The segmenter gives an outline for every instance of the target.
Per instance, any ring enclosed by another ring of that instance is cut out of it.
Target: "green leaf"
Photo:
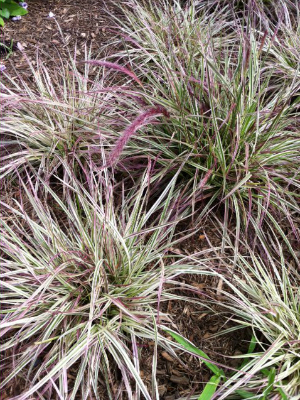
[[[221,377],[222,376],[218,376],[214,375],[214,377],[213,375],[207,384],[206,384],[204,389],[198,400],[210,400],[214,394],[220,381]]]
[[[8,4],[5,4],[5,9],[7,9],[10,13],[11,16],[21,16],[27,14],[28,12],[27,10],[20,6],[16,3],[12,3]]]
[[[270,372],[271,371],[267,368],[263,368],[262,370],[261,368],[261,372],[264,376],[268,377]]]
[[[255,336],[253,334],[248,348],[247,354],[249,354],[253,353],[254,350],[256,346],[257,342],[257,340]]]
[[[273,368],[269,371],[268,378],[268,385],[263,394],[263,400],[267,400],[268,393],[269,394],[270,394],[273,388],[273,385],[275,380],[276,372],[275,368]]]
[[[10,17],[10,13],[8,9],[6,7],[2,9],[0,9],[0,16],[8,19]]]
[[[283,390],[284,389],[278,388],[277,387],[277,391],[280,393],[281,397],[281,400],[288,400],[288,398],[286,394]]]
[[[250,341],[248,349],[247,354],[252,354],[256,346],[257,342],[257,341],[254,335],[252,335],[251,341]],[[238,369],[242,369],[249,361],[249,358],[245,358],[247,359],[244,359],[241,365]]]
[[[4,21],[2,17],[0,17],[0,25],[3,26],[4,26]],[[0,1],[1,1],[2,0],[0,0]]]
[[[235,393],[239,395],[242,399],[246,399],[251,398],[253,399],[253,393],[248,392],[244,390],[236,390]]]
[[[187,350],[208,360],[210,359],[204,352],[196,347],[184,338],[178,334],[172,331],[165,329],[171,336]],[[211,363],[204,360],[202,360],[205,364],[215,375],[220,376],[224,376],[224,372],[215,365]]]

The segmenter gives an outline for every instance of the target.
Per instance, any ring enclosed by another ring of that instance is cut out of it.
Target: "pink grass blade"
[[[143,87],[143,85],[141,81],[136,75],[135,73],[131,71],[127,68],[120,65],[119,64],[107,61],[95,60],[88,60],[83,62],[88,64],[95,65],[96,65],[112,69],[123,73],[129,76],[136,81],[139,85]]]

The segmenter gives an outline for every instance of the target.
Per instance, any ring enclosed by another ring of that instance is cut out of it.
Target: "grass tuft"
[[[175,356],[173,343],[156,330],[167,317],[159,308],[166,300],[184,298],[173,293],[171,288],[176,286],[176,276],[185,270],[184,264],[168,262],[167,251],[175,242],[174,229],[183,216],[177,218],[172,205],[177,194],[175,177],[151,207],[147,207],[148,175],[144,175],[139,183],[140,187],[136,192],[124,196],[120,204],[114,197],[114,188],[107,175],[107,169],[98,175],[90,171],[88,187],[79,182],[66,164],[64,168],[69,175],[69,180],[60,182],[67,187],[64,202],[41,178],[28,175],[27,181],[20,181],[23,191],[33,210],[33,215],[24,209],[22,200],[13,206],[2,203],[2,270],[1,351],[10,354],[5,361],[7,375],[1,384],[2,388],[16,380],[23,382],[24,390],[18,398],[25,399],[38,392],[49,398],[65,398],[74,399],[80,394],[84,400],[92,395],[100,399],[99,384],[104,379],[109,397],[113,399],[118,388],[126,390],[130,398],[142,394],[147,400],[153,398],[139,374],[140,366],[141,347],[153,340]],[[68,372],[75,373],[76,377],[70,388]],[[43,186],[47,196],[43,202]],[[118,372],[121,376],[121,383],[117,379]]]
[[[294,26],[281,26],[282,33],[287,30],[291,33],[285,40],[285,46],[281,48],[273,30],[266,31],[264,35],[250,24],[238,18],[229,22],[225,11],[207,12],[193,5],[182,8],[176,1],[173,6],[162,2],[148,7],[132,0],[131,7],[122,9],[127,19],[117,24],[121,32],[119,45],[126,48],[111,56],[131,66],[143,86],[136,89],[136,94],[152,107],[160,104],[171,116],[160,124],[151,124],[138,135],[131,137],[123,151],[122,158],[124,162],[133,154],[142,158],[146,155],[155,161],[164,174],[172,175],[183,164],[181,176],[192,193],[191,197],[199,200],[210,197],[212,206],[221,205],[225,207],[225,216],[236,214],[238,232],[241,225],[246,229],[253,219],[260,228],[265,218],[269,222],[284,215],[288,220],[290,214],[299,210],[299,154],[300,138],[298,126],[300,121],[299,98],[299,58],[289,47],[297,48],[297,34]]]

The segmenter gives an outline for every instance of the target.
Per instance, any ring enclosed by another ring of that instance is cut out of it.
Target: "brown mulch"
[[[76,56],[83,58],[85,46],[91,46],[96,55],[100,48],[112,35],[112,24],[105,8],[111,11],[115,9],[106,0],[29,0],[29,13],[17,22],[8,21],[3,29],[2,42],[9,44],[12,39],[15,44],[19,42],[25,50],[28,57],[35,66],[36,50],[45,55],[49,68],[52,61],[60,58],[68,60],[67,48],[74,49],[76,44]],[[249,336],[248,332],[235,332],[218,337],[213,336],[218,332],[231,326],[228,320],[230,316],[219,313],[217,309],[212,312],[197,304],[184,302],[171,301],[165,306],[181,334],[185,336],[217,362],[236,368],[236,363],[227,357],[247,350]],[[161,399],[171,400],[199,393],[211,375],[209,371],[197,358],[187,355],[181,355],[181,362],[169,356],[160,349],[157,371],[158,386]],[[220,234],[212,229],[208,229],[188,241],[182,249],[186,254],[205,249],[210,246],[209,242],[216,246],[220,244]],[[1,51],[0,62],[6,66],[8,72],[14,75],[16,70],[24,76],[30,78],[31,73],[25,58],[15,45],[11,54],[7,60],[7,54]],[[153,353],[150,344],[143,352],[144,356],[143,369],[141,373],[143,379],[151,384],[152,364]],[[192,276],[187,276],[184,281],[202,290],[214,291],[219,282],[213,279],[200,280]],[[49,12],[54,13],[63,33],[63,39],[54,19],[49,18]],[[209,238],[208,242],[205,235]],[[197,300],[196,296],[192,299]],[[10,398],[10,396],[1,399]]]
[[[14,67],[24,75],[25,72],[30,73],[27,62],[25,58],[18,49],[16,44],[20,43],[25,50],[28,57],[35,66],[36,50],[46,56],[48,65],[51,61],[57,60],[59,56],[67,60],[69,58],[67,49],[74,49],[76,44],[75,56],[83,58],[85,46],[92,47],[96,55],[101,46],[105,43],[111,34],[112,23],[110,22],[108,12],[113,12],[113,7],[104,0],[28,0],[28,14],[19,21],[14,22],[9,20],[4,27],[1,42],[7,45],[13,44],[13,50],[11,55],[6,59],[8,55],[4,51],[0,51],[0,62],[6,66],[8,72],[12,72]],[[55,15],[55,19],[48,16],[51,11]],[[59,30],[57,24],[58,23],[62,32],[62,36]]]

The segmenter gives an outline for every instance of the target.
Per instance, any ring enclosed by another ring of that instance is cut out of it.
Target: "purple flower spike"
[[[116,142],[115,146],[109,156],[108,162],[107,166],[110,167],[114,165],[118,159],[124,148],[131,136],[135,134],[137,130],[141,128],[144,125],[148,124],[150,118],[156,117],[159,115],[163,115],[166,117],[170,117],[169,113],[164,107],[160,105],[156,105],[138,116],[125,130]]]
[[[13,19],[11,20],[16,21],[21,20],[21,16],[16,16],[11,18]]]
[[[0,72],[2,72],[6,70],[6,66],[2,64],[0,64]]]
[[[25,2],[19,2],[19,4],[22,8],[27,9],[28,8],[28,4]]]

